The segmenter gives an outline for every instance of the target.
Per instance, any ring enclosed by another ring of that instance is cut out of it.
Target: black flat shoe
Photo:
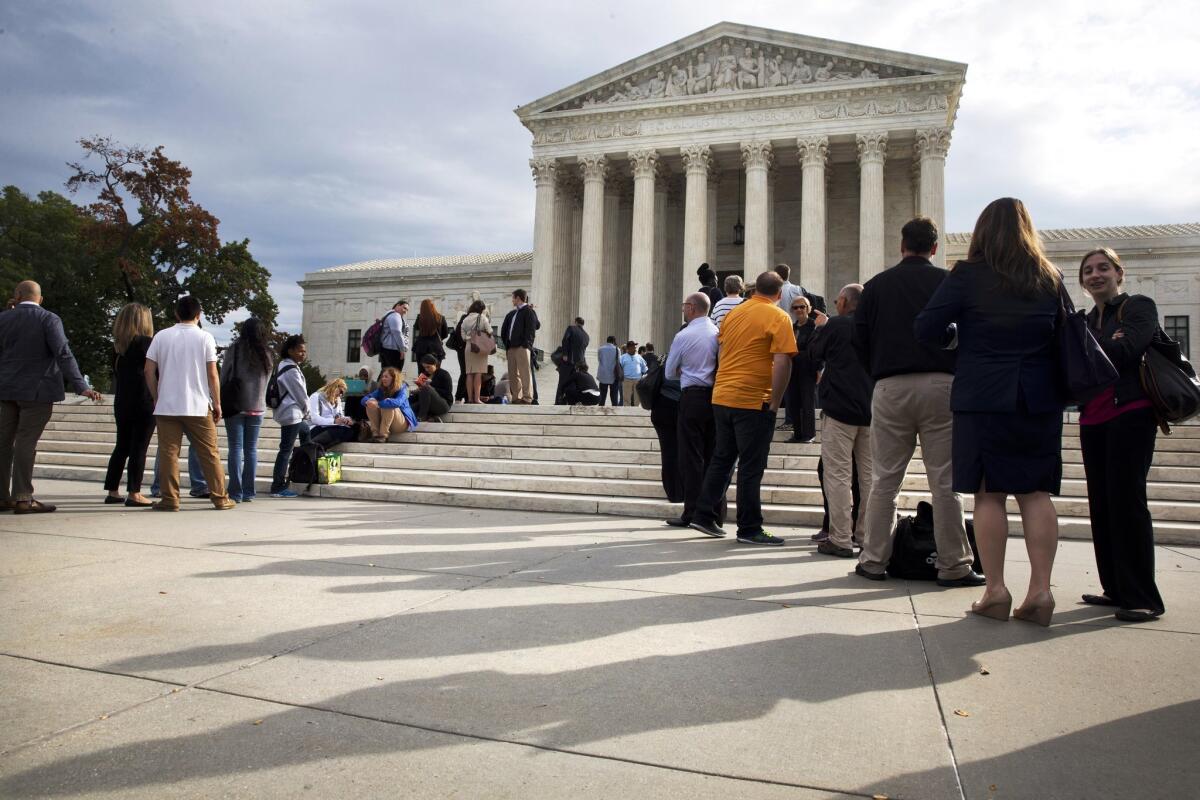
[[[1082,602],[1086,604],[1098,606],[1118,606],[1117,602],[1105,595],[1083,594],[1081,597]]]
[[[942,587],[971,587],[982,586],[986,584],[986,577],[973,571],[959,578],[951,579],[937,579],[936,584]]]
[[[124,505],[127,507],[133,507],[138,508],[151,507],[153,504],[153,502],[147,502],[141,503],[134,501],[130,498],[124,499]]]
[[[1155,620],[1161,616],[1161,612],[1146,610],[1118,609],[1115,613],[1115,617],[1123,621],[1139,623]]]
[[[125,498],[117,497],[110,495],[105,495],[104,504],[118,504],[126,502]]]

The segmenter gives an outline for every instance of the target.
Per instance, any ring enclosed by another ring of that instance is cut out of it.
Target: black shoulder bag
[[[231,361],[228,378],[220,384],[220,401],[222,408],[222,416],[228,418],[236,415],[245,410],[240,407],[240,399],[243,387],[243,383],[237,372],[236,352],[236,344],[229,348]]]

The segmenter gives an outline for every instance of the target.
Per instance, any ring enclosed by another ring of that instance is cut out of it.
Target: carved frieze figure
[[[817,69],[814,75],[814,80],[818,82],[826,82],[832,80],[832,76],[834,64],[833,61],[828,61],[826,65]]]
[[[862,71],[859,76],[862,79],[876,79],[880,76],[869,68],[870,67],[865,67]]]
[[[789,83],[794,85],[808,83],[813,81],[813,70],[807,65],[802,57],[797,57],[788,76]]]
[[[688,93],[693,95],[707,93],[713,90],[713,68],[707,57],[707,53],[701,49],[694,61],[689,66],[690,75],[687,84]]]
[[[782,50],[777,49],[776,54],[772,57],[767,59],[765,64],[764,85],[768,87],[776,87],[786,83],[786,77],[783,73],[783,61]]]
[[[736,80],[738,60],[730,51],[729,42],[722,43],[721,54],[717,59],[716,68],[716,75],[713,88],[714,91],[733,91],[736,87]]]
[[[737,76],[737,88],[742,89],[751,89],[759,87],[760,59],[754,57],[752,48],[746,45],[742,57],[737,60],[738,71]]]
[[[665,73],[660,69],[652,79],[648,82],[648,96],[652,98],[659,98],[665,95],[667,84],[665,78]]]
[[[687,95],[688,91],[689,78],[688,73],[682,66],[673,61],[670,68],[671,76],[667,83],[664,94],[668,97]]]

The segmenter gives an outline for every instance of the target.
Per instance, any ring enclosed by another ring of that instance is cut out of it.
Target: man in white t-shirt
[[[220,393],[215,340],[198,326],[202,306],[194,296],[179,297],[175,309],[177,324],[156,334],[147,352],[145,370],[146,383],[155,402],[159,452],[159,479],[163,498],[152,507],[158,511],[178,511],[180,506],[178,460],[183,434],[187,433],[193,449],[198,452],[202,471],[208,484],[211,502],[218,511],[234,508],[236,504],[228,498],[218,449],[216,424],[221,418]]]

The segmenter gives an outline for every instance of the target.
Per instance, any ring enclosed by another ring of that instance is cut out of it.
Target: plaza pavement
[[[40,797],[785,798],[1180,798],[1200,795],[1200,549],[1159,547],[1158,571],[1169,614],[1154,623],[1130,627],[1077,600],[1097,587],[1089,542],[1062,542],[1054,574],[1058,609],[1052,629],[963,616],[976,591],[896,581],[870,583],[850,574],[854,562],[817,556],[805,530],[783,529],[787,547],[759,549],[624,518],[308,499],[258,501],[221,514],[194,500],[174,515],[102,505],[97,485],[40,480],[39,497],[60,504],[60,513],[0,520],[0,797]],[[1014,594],[1028,573],[1022,543],[1010,539],[1009,572]]]

